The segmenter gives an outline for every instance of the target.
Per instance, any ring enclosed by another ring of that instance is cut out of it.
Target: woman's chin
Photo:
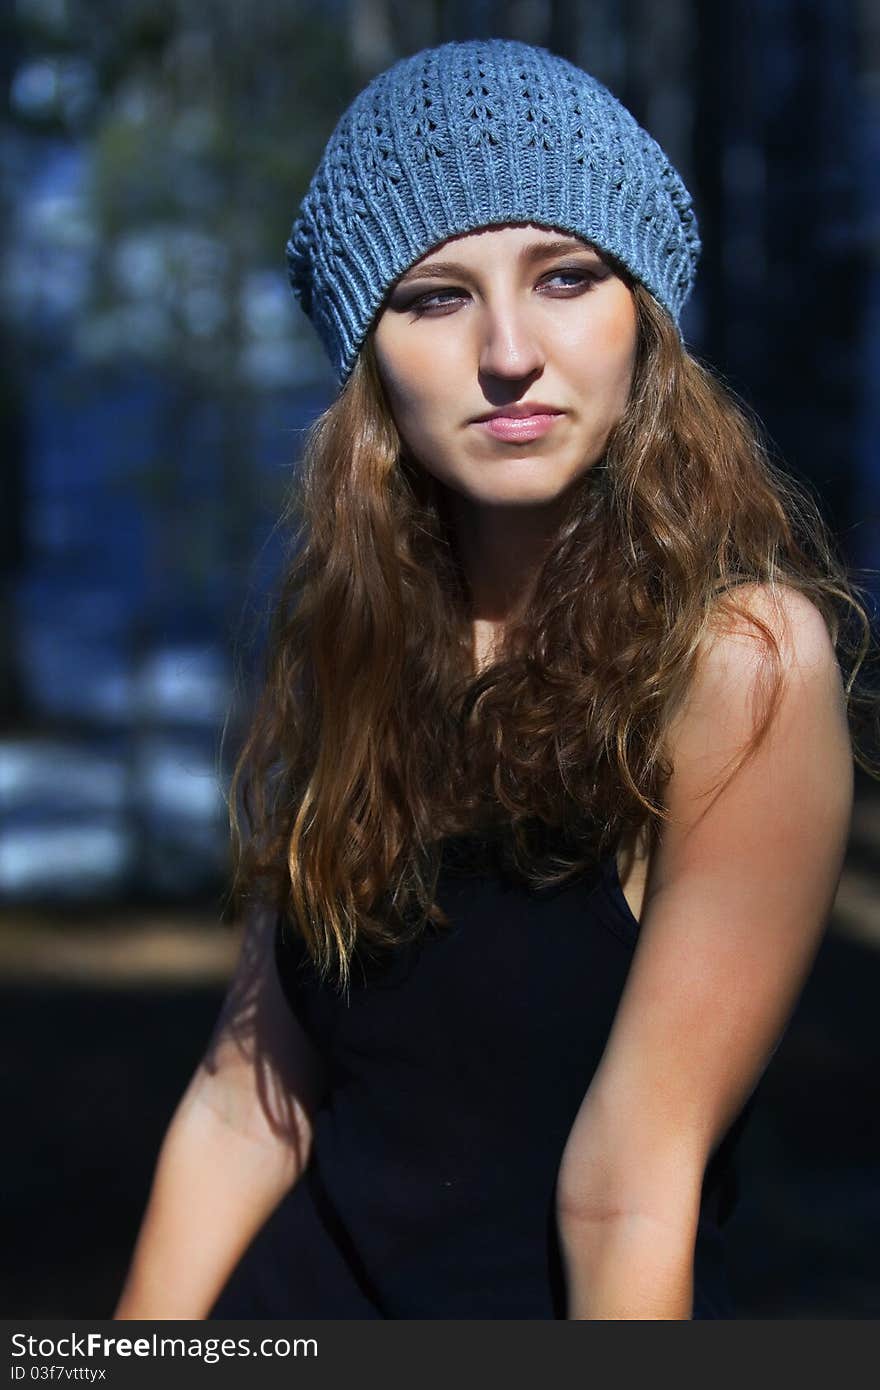
[[[465,494],[475,502],[485,506],[520,507],[524,508],[547,506],[562,500],[583,473],[563,474],[555,470],[547,470],[546,461],[534,460],[530,469],[521,465],[503,476],[497,475],[480,481],[479,485],[468,488]]]

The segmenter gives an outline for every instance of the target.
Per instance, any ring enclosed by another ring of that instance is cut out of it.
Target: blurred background
[[[286,282],[282,251],[296,207],[336,118],[363,83],[396,58],[445,39],[495,34],[543,44],[588,69],[609,85],[663,144],[694,194],[705,249],[699,280],[682,322],[687,340],[763,418],[784,465],[813,487],[876,614],[880,557],[880,10],[872,0],[583,1],[251,0],[2,0],[0,390],[0,1102],[5,1120],[3,1316],[108,1317],[122,1281],[163,1130],[207,1039],[236,950],[235,924],[224,919],[229,847],[224,791],[248,702],[281,541],[275,525],[305,425],[331,400],[334,381]],[[880,788],[860,773],[850,848],[830,928],[796,1016],[764,1079],[741,1153],[742,1202],[729,1228],[730,1269],[743,1318],[875,1317],[880,1308],[880,1039],[875,1025],[880,977]]]

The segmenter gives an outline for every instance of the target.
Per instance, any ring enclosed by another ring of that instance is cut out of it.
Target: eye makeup
[[[587,262],[582,260],[573,264],[560,265],[545,273],[538,282],[538,289],[552,298],[573,298],[590,289],[609,274],[608,268],[595,261]],[[434,307],[443,308],[441,301],[445,299],[448,307],[453,307],[448,301],[461,299],[464,293],[459,286],[447,284],[423,293],[413,292],[414,286],[411,281],[395,290],[390,301],[390,307],[399,312],[414,312],[419,315]],[[554,287],[552,281],[564,277],[575,282],[566,286]]]

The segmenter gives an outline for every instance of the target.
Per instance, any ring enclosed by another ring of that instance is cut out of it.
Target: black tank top
[[[533,889],[510,875],[491,857],[474,865],[472,839],[445,840],[437,897],[452,923],[353,971],[349,999],[317,981],[305,947],[277,924],[276,961],[287,1000],[330,1069],[327,1095],[315,1118],[312,1154],[297,1202],[312,1202],[322,1231],[369,1312],[348,1315],[394,1318],[565,1318],[565,1293],[555,1220],[555,1182],[566,1138],[604,1050],[640,930],[622,891],[613,852],[596,869],[558,887]],[[751,1105],[751,1098],[716,1150],[705,1173],[695,1261],[695,1317],[732,1317],[719,1232],[737,1200],[733,1151]],[[336,1298],[326,1316],[346,1316],[345,1302]]]

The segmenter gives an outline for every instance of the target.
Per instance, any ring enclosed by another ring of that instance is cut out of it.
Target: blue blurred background
[[[253,689],[269,590],[281,559],[276,521],[305,425],[332,399],[333,381],[316,339],[286,285],[282,251],[295,210],[332,126],[356,90],[396,58],[443,39],[498,34],[546,45],[602,78],[661,142],[693,191],[705,247],[699,280],[682,322],[687,340],[764,419],[781,461],[818,494],[845,556],[876,604],[880,569],[880,12],[866,0],[699,0],[474,3],[385,0],[114,1],[4,0],[1,166],[0,385],[0,966],[3,970],[2,1104],[22,1117],[7,1153],[10,1206],[3,1294],[6,1314],[97,1316],[112,1307],[164,1124],[203,1046],[235,953],[234,925],[223,921],[229,859],[224,790]],[[744,1150],[743,1201],[731,1231],[733,1274],[743,1316],[872,1316],[880,1309],[879,1044],[872,1021],[880,976],[877,864],[880,806],[876,785],[860,775],[850,851],[828,938],[788,1035],[768,1071]]]

